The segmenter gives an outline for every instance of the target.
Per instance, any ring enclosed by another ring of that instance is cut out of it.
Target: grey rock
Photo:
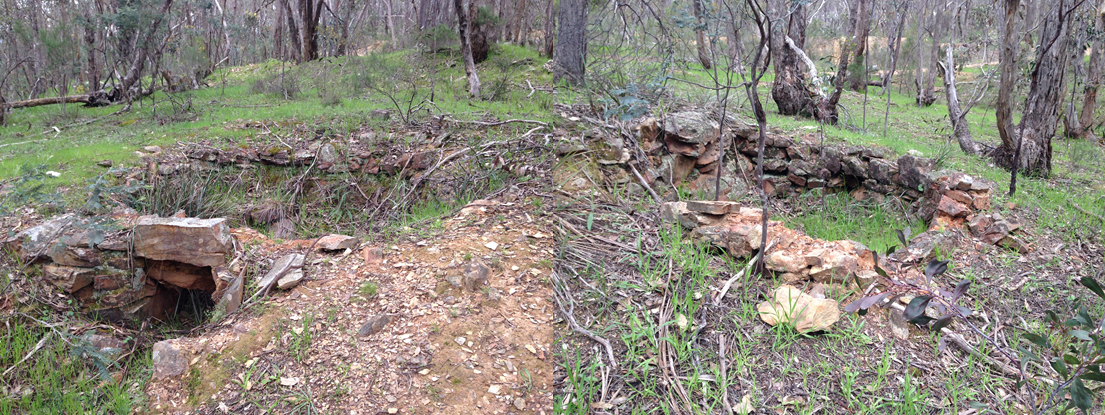
[[[180,346],[180,339],[173,339],[157,342],[153,347],[152,353],[153,375],[153,380],[163,380],[181,376],[186,373],[189,364],[187,353]]]
[[[463,285],[463,280],[462,276],[458,275],[446,275],[446,280],[452,287],[457,288],[461,288]]]
[[[203,267],[212,267],[225,265],[226,257],[233,249],[232,239],[225,219],[171,218],[159,218],[143,217],[138,219],[133,231],[134,255],[145,259],[172,261]]]
[[[354,248],[360,243],[360,239],[350,236],[335,234],[331,234],[318,239],[316,243],[319,249],[327,251],[342,251]]]
[[[381,314],[369,318],[361,327],[358,332],[358,337],[367,337],[382,331],[391,321],[391,317],[386,314]]]
[[[719,125],[704,113],[692,111],[687,111],[678,113],[670,114],[663,120],[663,129],[669,135],[678,137],[680,141],[689,143],[702,144],[715,140],[718,136],[719,132]]]
[[[304,279],[304,273],[302,269],[292,269],[283,276],[277,282],[278,287],[282,290],[288,290],[298,285]]]
[[[927,188],[932,182],[930,175],[933,165],[932,160],[920,158],[910,155],[906,155],[898,158],[899,176],[899,183],[909,189]]]
[[[477,291],[483,286],[487,284],[490,273],[490,268],[478,260],[473,260],[464,266],[463,271],[463,282],[464,288],[470,291]]]
[[[293,269],[301,268],[305,259],[305,255],[293,253],[283,256],[275,262],[272,267],[262,278],[258,283],[259,293],[265,290],[286,274]]]
[[[908,324],[903,315],[900,311],[893,309],[888,309],[888,319],[892,334],[899,340],[907,340],[910,334]]]
[[[233,313],[237,311],[241,304],[244,290],[244,278],[239,278],[235,277],[233,281],[223,293],[219,301],[216,305],[216,310],[222,310],[225,315]]]
[[[82,340],[89,343],[95,349],[106,356],[112,357],[121,353],[126,344],[122,341],[113,337],[90,332],[81,337]]]

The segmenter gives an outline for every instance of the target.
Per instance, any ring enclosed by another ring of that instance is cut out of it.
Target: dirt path
[[[425,414],[500,413],[544,414],[551,408],[554,366],[551,362],[555,312],[547,282],[553,259],[552,241],[539,218],[531,214],[532,206],[478,200],[444,223],[442,229],[425,238],[379,247],[370,246],[336,255],[315,254],[308,259],[308,280],[288,292],[277,292],[263,310],[233,317],[230,322],[197,338],[186,339],[184,348],[191,352],[191,367],[183,379],[150,383],[147,392],[154,412],[245,413],[304,413],[309,409],[325,413],[371,414],[382,413]],[[465,270],[479,269],[478,263],[487,265],[487,283],[466,291]],[[298,241],[280,244],[271,243],[273,256],[305,251],[308,245]],[[377,320],[375,334],[364,325]]]

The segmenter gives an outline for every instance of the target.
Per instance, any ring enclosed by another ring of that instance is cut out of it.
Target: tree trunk
[[[773,16],[788,16],[787,24],[776,26],[779,33],[774,33],[770,40],[770,52],[774,67],[775,77],[772,87],[772,97],[782,115],[812,115],[814,110],[812,98],[815,94],[809,89],[809,81],[800,66],[801,60],[796,49],[804,48],[806,17],[806,3],[793,3],[793,11],[790,7],[792,2],[784,0],[775,0],[771,2]],[[786,40],[789,36],[796,48],[788,47]]]
[[[696,21],[695,31],[696,39],[696,46],[699,60],[704,69],[709,70],[712,66],[710,55],[707,48],[707,40],[705,35],[706,25],[704,19],[704,8],[701,0],[693,0],[693,11]]]
[[[300,33],[302,37],[302,45],[301,62],[314,60],[319,57],[317,32],[320,15],[324,0],[299,0],[298,4],[299,8],[301,28]]]
[[[293,48],[292,58],[297,62],[302,61],[302,55],[303,47],[298,24],[296,23],[296,19],[288,0],[279,0],[284,8],[284,14],[286,18],[288,29],[288,38],[291,40]]]
[[[110,104],[107,96],[101,92],[97,93],[33,99],[20,101],[8,102],[0,104],[4,111],[22,108],[28,108],[47,105],[64,104],[74,104],[79,103],[91,107],[102,106]]]
[[[1105,54],[1102,53],[1105,48],[1105,36],[1100,35],[1092,48],[1084,93],[1083,105],[1079,119],[1080,129],[1075,136],[1085,139],[1093,137],[1092,129],[1095,125],[1093,118],[1096,107],[1097,92],[1102,82],[1102,73],[1105,66]],[[1105,1],[1102,1],[1096,13],[1095,31],[1099,33],[1105,30]]]
[[[512,25],[513,30],[512,41],[516,44],[521,45],[525,43],[524,38],[526,34],[525,26],[526,0],[517,0],[514,9],[514,21]]]
[[[857,0],[856,8],[857,16],[856,25],[853,32],[853,41],[855,46],[855,50],[852,61],[853,68],[849,72],[849,89],[858,92],[862,92],[866,90],[867,83],[865,78],[866,74],[865,54],[870,27],[870,4],[871,0]]]
[[[1002,146],[996,149],[994,156],[996,164],[1009,169],[1022,171],[1027,175],[1045,177],[1050,175],[1052,154],[1051,141],[1056,131],[1064,88],[1065,74],[1070,55],[1067,49],[1070,36],[1070,10],[1064,9],[1064,1],[1057,7],[1052,7],[1041,26],[1036,64],[1032,74],[1029,92],[1026,98],[1025,112],[1018,127],[1019,140],[1007,143],[1003,140]]]
[[[544,29],[544,53],[546,57],[552,59],[554,56],[555,34],[556,30],[556,10],[554,7],[555,0],[547,0],[546,11],[546,17]]]
[[[1016,145],[1014,127],[1011,110],[1011,98],[1014,87],[1018,41],[1016,34],[1017,14],[1020,4],[1020,0],[1004,0],[1005,15],[1000,60],[1000,83],[995,112],[997,129],[1002,142],[1002,147],[1013,149]]]
[[[473,58],[472,53],[470,34],[472,28],[470,16],[467,15],[467,9],[464,4],[464,0],[454,0],[455,8],[458,20],[458,30],[461,43],[461,51],[464,61],[466,76],[469,83],[469,93],[470,97],[479,97],[480,93],[480,83]]]
[[[955,79],[955,69],[952,46],[948,45],[946,52],[946,61],[942,66],[944,74],[945,91],[947,95],[949,118],[953,128],[953,135],[964,153],[971,155],[979,155],[980,151],[977,143],[973,140],[968,123],[962,110],[958,97]]]
[[[587,47],[585,34],[586,30],[588,7],[588,0],[561,0],[559,14],[560,23],[555,47],[554,76],[554,81],[559,82],[562,78],[571,84],[582,84],[584,79]]]
[[[88,50],[87,63],[88,67],[86,68],[88,77],[88,92],[101,90],[100,69],[96,57],[96,50],[95,45],[96,35],[96,31],[92,23],[92,17],[91,13],[86,11],[85,16],[86,21],[85,26],[84,40]]]
[[[393,14],[391,0],[385,0],[386,9],[387,15],[386,19],[387,29],[391,37],[391,47],[393,48],[397,47],[397,40],[395,28],[393,22]],[[321,2],[325,0],[317,0]]]
[[[153,40],[155,35],[165,16],[167,16],[171,7],[173,0],[165,0],[151,25],[146,33],[142,42],[138,47],[135,54],[130,67],[120,86],[112,91],[111,101],[118,101],[130,95],[129,90],[138,80],[143,69],[150,49],[155,42]]]
[[[862,41],[862,39],[855,38],[850,41],[845,42],[842,46],[840,60],[837,67],[838,71],[834,79],[834,89],[832,94],[820,103],[817,115],[822,122],[835,125],[839,121],[838,110],[838,104],[845,86],[845,81],[847,76],[850,56],[852,48],[858,47],[856,41]],[[854,34],[860,18],[860,7],[855,7],[850,9],[849,26]]]
[[[924,36],[919,37],[918,52],[918,76],[915,80],[915,84],[917,88],[916,104],[926,107],[932,105],[936,99],[934,92],[935,85],[937,56],[937,49],[939,46],[939,42],[933,31],[927,31],[931,40],[931,48],[928,49],[929,57],[925,58]]]

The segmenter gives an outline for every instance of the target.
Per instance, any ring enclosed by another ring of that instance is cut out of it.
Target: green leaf
[[[1093,403],[1093,395],[1085,386],[1081,379],[1075,378],[1071,384],[1069,389],[1074,406],[1085,411],[1091,408]]]
[[[1094,381],[1101,382],[1105,382],[1105,374],[1101,373],[1086,373],[1079,376],[1081,379]]]
[[[1080,279],[1080,283],[1092,291],[1100,297],[1105,299],[1105,292],[1095,279],[1091,277],[1087,276]]]
[[[1051,349],[1047,339],[1045,337],[1032,333],[1027,332],[1023,334],[1023,337],[1039,347],[1043,349]]]
[[[1077,366],[1076,365],[1080,364],[1081,360],[1076,357],[1070,354],[1066,354],[1065,356],[1064,354],[1063,360],[1066,364],[1073,365]]]
[[[1074,330],[1069,333],[1074,337],[1084,341],[1093,341],[1093,339],[1089,337],[1089,332],[1084,330]]]
[[[928,305],[932,297],[930,296],[918,296],[911,300],[904,311],[903,316],[907,321],[913,322],[916,324],[923,324],[918,322],[920,319],[919,317],[924,316],[924,312]]]
[[[1056,358],[1051,360],[1050,364],[1054,370],[1060,374],[1063,378],[1067,377],[1069,373],[1065,363],[1059,358]]]

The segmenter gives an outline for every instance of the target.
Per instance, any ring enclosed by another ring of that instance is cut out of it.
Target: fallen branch
[[[574,306],[568,293],[563,291],[564,284],[557,273],[553,272],[552,277],[557,283],[554,286],[554,299],[557,303],[558,309],[573,331],[577,332],[602,345],[605,349],[612,368],[617,368],[617,363],[613,353],[613,349],[609,341],[589,330],[580,326],[575,319],[573,314]],[[567,309],[564,305],[565,301],[570,304]]]
[[[629,166],[634,175],[639,181],[641,184],[657,202],[663,201],[658,195],[651,187],[644,178],[631,163]]]
[[[61,104],[84,104],[87,106],[102,106],[110,104],[106,95],[102,91],[97,93],[55,97],[41,98],[3,103],[4,110],[35,107],[39,106]]]
[[[718,295],[714,300],[714,305],[718,307],[734,283],[739,279],[750,272],[752,267],[758,262],[762,252],[762,251],[750,260],[744,269],[732,277],[726,282]]]
[[[31,351],[30,351],[18,362],[10,367],[1,374],[0,373],[0,377],[5,377],[13,370],[21,364],[26,361],[30,358],[38,351],[42,348],[53,333],[54,332],[47,332]]]
[[[466,123],[473,124],[490,127],[503,125],[511,123],[527,123],[540,125],[546,127],[549,125],[544,122],[534,120],[516,119],[511,119],[503,121],[493,122],[471,121],[460,120],[454,119],[450,119],[450,121],[461,123]]]

